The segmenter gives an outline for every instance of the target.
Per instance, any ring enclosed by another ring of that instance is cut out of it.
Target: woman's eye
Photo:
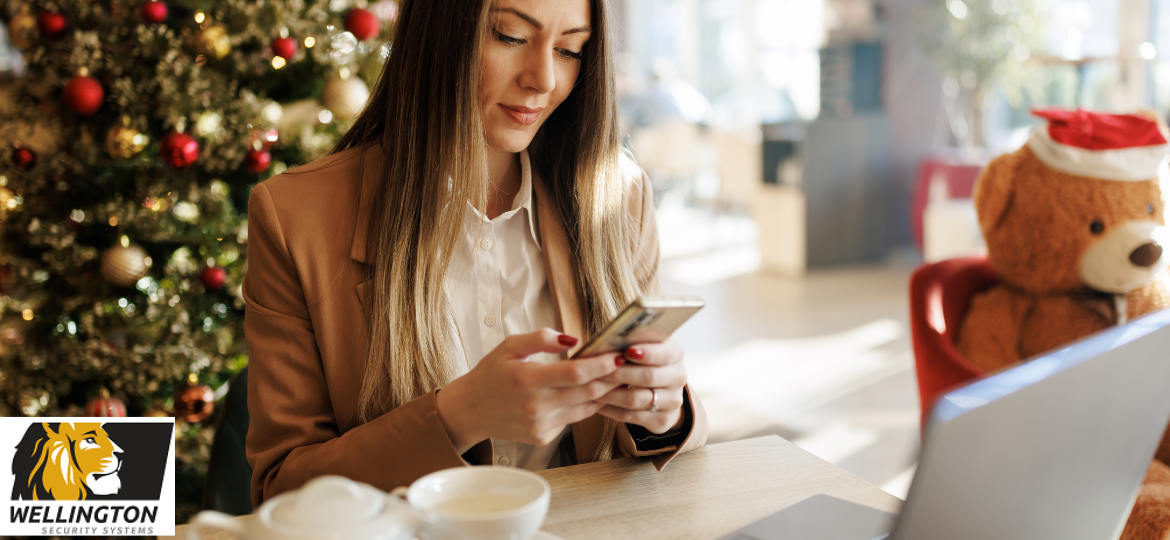
[[[505,35],[498,31],[493,29],[493,33],[496,39],[501,42],[510,45],[520,44],[524,43],[525,40]]]
[[[1153,204],[1147,204],[1147,213],[1152,214],[1153,214],[1155,209]]]
[[[575,52],[565,49],[558,49],[559,52],[564,58],[577,60],[581,60],[584,55],[580,52]]]

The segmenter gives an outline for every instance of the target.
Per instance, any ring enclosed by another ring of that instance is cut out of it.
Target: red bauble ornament
[[[278,37],[271,42],[271,47],[275,55],[283,58],[290,61],[297,51],[298,45],[296,40],[290,37]]]
[[[187,385],[174,394],[174,415],[178,418],[187,422],[197,422],[211,415],[214,407],[214,393],[210,386],[197,384],[197,378],[192,374]]]
[[[123,402],[115,397],[111,397],[107,389],[102,388],[98,397],[96,397],[87,404],[85,408],[85,415],[89,417],[127,417],[126,407]]]
[[[81,75],[77,75],[70,80],[63,89],[63,98],[66,105],[73,112],[80,115],[91,115],[101,108],[104,97],[104,91],[100,83],[92,77]]]
[[[22,171],[26,171],[31,169],[37,164],[37,156],[32,150],[22,147],[13,149],[12,160],[15,166]]]
[[[160,152],[161,157],[166,164],[173,168],[184,168],[193,164],[199,158],[199,145],[192,137],[184,133],[172,132],[161,141]]]
[[[375,37],[381,33],[381,23],[375,15],[365,9],[359,8],[355,8],[346,15],[345,26],[346,30],[352,33],[358,40],[363,41]]]
[[[224,286],[226,275],[226,270],[221,267],[206,267],[199,275],[200,280],[208,290],[218,290]]]
[[[248,152],[245,161],[246,166],[248,170],[254,173],[261,173],[267,171],[271,164],[271,153],[261,150],[253,150]]]
[[[150,0],[141,5],[140,12],[142,18],[148,22],[157,24],[162,22],[167,18],[168,12],[168,7],[164,2],[155,0]]]
[[[62,14],[45,11],[41,11],[37,17],[37,26],[42,36],[49,39],[56,39],[60,37],[64,34],[67,27],[67,22],[65,18]]]

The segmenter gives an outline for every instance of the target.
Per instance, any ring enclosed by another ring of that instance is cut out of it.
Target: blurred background
[[[982,252],[970,194],[979,170],[992,156],[1020,147],[1036,122],[1028,110],[1043,105],[1125,112],[1143,107],[1170,114],[1170,0],[613,0],[620,52],[618,66],[625,144],[653,181],[661,234],[663,282],[669,294],[701,295],[709,305],[680,332],[692,385],[709,409],[712,443],[776,433],[900,497],[906,495],[920,440],[918,399],[908,327],[908,276],[921,263]],[[178,416],[179,520],[212,501],[205,484],[217,429],[230,430],[231,388],[247,364],[239,285],[246,268],[246,199],[254,183],[325,153],[364,103],[393,34],[398,5],[393,0],[221,1],[56,0],[48,3],[0,1],[0,216],[4,221],[0,270],[0,414],[13,415],[129,414]],[[247,416],[231,441],[240,446]]]
[[[775,433],[902,498],[906,495],[920,441],[920,411],[908,325],[908,277],[918,264],[983,252],[970,193],[979,170],[993,156],[1019,148],[1036,122],[1029,109],[1048,106],[1130,112],[1142,107],[1170,113],[1170,33],[1170,1],[1153,0],[628,0],[618,4],[623,28],[621,88],[629,148],[654,181],[662,235],[663,277],[669,293],[702,295],[709,304],[677,337],[686,348],[691,382],[710,411],[713,443]]]

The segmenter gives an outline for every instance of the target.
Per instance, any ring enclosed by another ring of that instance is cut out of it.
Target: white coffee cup
[[[397,488],[391,494],[405,498],[416,514],[424,523],[416,532],[422,540],[528,540],[541,528],[549,508],[551,487],[544,478],[527,470],[504,467],[478,466],[453,468],[432,473],[417,480],[408,488]]]
[[[501,467],[480,466],[445,469],[420,478],[408,488],[400,487],[387,494],[369,485],[334,475],[315,478],[300,489],[267,500],[253,515],[237,518],[215,511],[200,512],[191,521],[190,538],[199,539],[198,526],[209,526],[230,531],[242,540],[310,540],[330,538],[344,538],[354,540],[407,540],[415,536],[425,540],[529,540],[540,528],[548,511],[552,487],[542,477],[526,470]]]

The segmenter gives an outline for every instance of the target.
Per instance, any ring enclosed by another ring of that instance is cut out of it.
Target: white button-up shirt
[[[507,336],[532,332],[543,327],[555,328],[554,308],[544,270],[533,207],[531,167],[527,151],[521,151],[521,185],[510,210],[490,220],[468,202],[465,208],[462,239],[453,254],[445,285],[457,328],[457,349],[463,352],[467,369],[473,368],[479,360],[499,345]],[[568,428],[551,443],[541,447],[516,442],[493,439],[495,464],[537,470],[562,465],[552,462],[557,456],[557,449]],[[549,363],[559,361],[558,356],[540,352],[528,360]]]

